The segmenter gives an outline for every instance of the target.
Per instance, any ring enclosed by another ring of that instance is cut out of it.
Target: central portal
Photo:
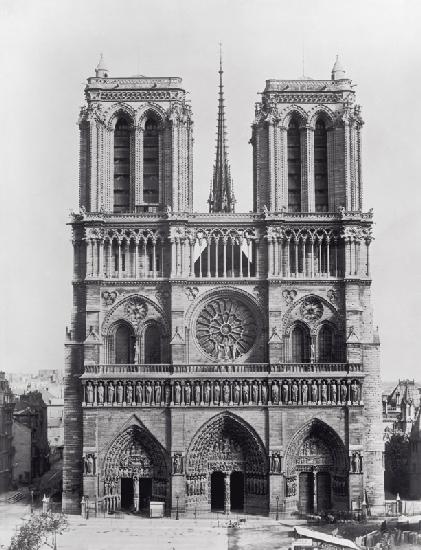
[[[216,471],[211,474],[211,511],[223,511],[225,502],[225,477],[223,473],[219,471]]]

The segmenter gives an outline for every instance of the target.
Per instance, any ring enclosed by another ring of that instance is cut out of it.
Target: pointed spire
[[[107,78],[108,76],[108,70],[104,61],[103,55],[101,52],[99,62],[95,70],[96,76],[98,78]]]
[[[209,204],[209,212],[213,213],[220,212],[234,212],[235,208],[235,198],[233,192],[230,168],[228,161],[226,138],[223,86],[222,49],[221,43],[220,46],[219,90],[218,107],[217,133],[216,152],[216,157],[213,172],[213,178],[208,202]]]

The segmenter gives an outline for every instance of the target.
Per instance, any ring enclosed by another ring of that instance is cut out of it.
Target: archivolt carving
[[[200,429],[193,439],[189,447],[187,455],[187,474],[203,475],[213,471],[222,471],[228,473],[234,471],[242,471],[252,475],[265,475],[268,471],[268,459],[262,442],[251,426],[241,419],[229,413],[223,413],[212,419]]]
[[[341,474],[345,475],[348,471],[348,456],[344,445],[341,439],[335,430],[319,419],[313,418],[298,430],[289,443],[285,456],[285,468],[287,476],[292,476],[298,471],[306,471],[312,468],[329,469],[337,474]]]
[[[196,337],[203,350],[209,355],[216,359],[229,360],[234,360],[249,351],[255,342],[257,330],[256,321],[252,312],[244,303],[234,298],[226,297],[220,297],[209,301],[202,309],[197,319],[196,326]]]
[[[168,476],[168,468],[164,450],[158,442],[147,429],[136,425],[127,428],[115,438],[108,451],[104,460],[103,467],[103,473],[105,480],[121,477],[143,477],[164,478]]]

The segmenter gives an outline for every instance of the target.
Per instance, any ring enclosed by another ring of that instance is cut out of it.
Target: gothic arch
[[[109,131],[113,131],[116,123],[120,117],[126,118],[129,121],[131,130],[134,126],[135,122],[136,112],[130,105],[124,104],[115,104],[110,107],[107,112],[105,118],[105,124]]]
[[[155,119],[157,122],[160,130],[164,128],[165,115],[164,111],[157,105],[153,104],[148,104],[144,109],[140,109],[137,114],[137,119],[136,121],[137,125],[143,129],[145,129],[145,124],[148,119],[151,118]]]
[[[318,418],[312,418],[301,427],[294,435],[288,445],[285,454],[285,460],[284,467],[287,478],[296,475],[301,466],[299,459],[300,452],[306,440],[317,440],[321,442],[321,446],[326,452],[330,453],[329,463],[329,467],[333,474],[346,476],[349,470],[348,459],[348,455],[346,448],[342,439],[333,428]],[[306,468],[312,466],[305,464]],[[313,466],[317,467],[317,463]]]
[[[324,105],[317,105],[311,109],[308,114],[308,123],[314,130],[318,118],[321,117],[324,121],[326,125],[327,130],[335,124],[335,115],[333,111],[328,107]]]
[[[256,475],[265,476],[268,472],[268,459],[264,445],[254,428],[241,418],[229,412],[222,412],[212,418],[202,425],[193,437],[186,453],[186,473],[190,475],[206,475],[214,471],[223,471],[227,473],[238,470],[248,475]]]
[[[312,336],[316,335],[317,331],[322,323],[328,321],[338,331],[342,323],[342,318],[336,307],[321,296],[314,294],[307,294],[292,302],[292,303],[286,311],[283,319],[284,333],[286,336],[290,336],[291,328],[297,320],[307,324],[310,328]],[[310,300],[314,300],[322,305],[323,310],[321,316],[308,322],[304,319],[301,310],[305,303]]]
[[[101,469],[102,475],[105,480],[126,477],[150,477],[160,479],[168,478],[170,469],[168,456],[164,448],[144,425],[135,417],[113,440],[107,447]]]
[[[295,117],[299,119],[300,125],[305,125],[307,122],[307,118],[308,116],[306,111],[301,107],[297,105],[291,105],[289,108],[282,112],[281,116],[280,121],[281,126],[288,128],[288,126],[292,118]]]
[[[165,333],[168,334],[168,321],[162,307],[145,295],[135,294],[130,294],[115,303],[107,312],[102,323],[101,333],[104,337],[110,334],[110,328],[115,322],[119,318],[124,319],[132,324],[137,334],[139,334],[144,325],[143,321],[147,319],[154,319],[165,327]],[[139,312],[137,323],[135,314],[132,316],[133,320],[128,318],[126,310],[121,312],[121,316],[117,317],[117,319],[115,314],[120,307],[123,310],[125,305],[131,303],[137,304],[145,303],[147,310],[145,315]]]

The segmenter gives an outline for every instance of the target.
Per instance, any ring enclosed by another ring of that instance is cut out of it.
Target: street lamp
[[[176,518],[174,519],[179,520],[179,495],[176,495]]]
[[[280,520],[279,519],[279,496],[276,496],[276,521]]]

